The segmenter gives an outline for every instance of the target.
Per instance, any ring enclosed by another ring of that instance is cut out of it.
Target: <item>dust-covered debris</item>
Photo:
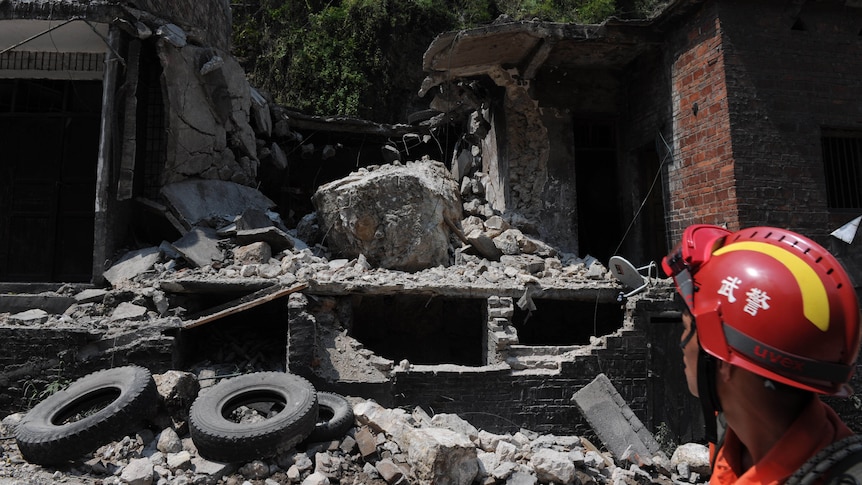
[[[705,482],[708,476],[700,474],[704,446],[689,444],[670,460],[659,454],[646,463],[635,463],[600,450],[585,437],[539,434],[523,428],[515,433],[497,434],[478,429],[457,415],[445,414],[431,415],[421,408],[410,410],[385,408],[370,400],[348,397],[354,412],[353,426],[342,437],[321,443],[306,441],[281,454],[244,463],[218,463],[200,457],[187,430],[188,407],[200,389],[214,385],[219,378],[205,379],[207,373],[193,374],[174,371],[154,376],[163,403],[162,412],[131,436],[105,444],[96,450],[60,467],[46,467],[29,464],[22,458],[13,438],[14,428],[23,415],[19,413],[4,417],[0,431],[0,481],[12,484],[68,483],[114,485],[128,483],[321,484],[391,485],[398,484],[562,484],[693,484]]]

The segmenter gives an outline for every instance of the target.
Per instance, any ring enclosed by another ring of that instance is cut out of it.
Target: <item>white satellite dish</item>
[[[637,268],[627,260],[620,256],[612,256],[609,261],[609,268],[613,276],[630,290],[627,292],[621,292],[617,300],[621,301],[643,290],[649,285],[652,271],[656,266],[655,262],[651,262],[647,265]],[[647,270],[647,275],[640,274],[642,270]]]
[[[848,244],[852,243],[858,231],[860,223],[862,220],[862,216],[859,216],[851,221],[832,232],[831,235],[843,241]]]

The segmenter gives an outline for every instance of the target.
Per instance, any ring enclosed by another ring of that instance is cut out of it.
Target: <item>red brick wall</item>
[[[737,190],[731,135],[731,122],[728,110],[728,94],[722,45],[722,24],[717,15],[716,3],[712,3],[693,15],[691,19],[680,26],[671,44],[672,53],[671,76],[675,159],[669,169],[668,185],[670,193],[669,224],[672,240],[678,240],[683,228],[694,223],[727,224],[731,230],[739,226]]]
[[[862,129],[862,35],[862,9],[846,7],[841,2],[804,2],[794,7],[784,1],[757,1],[732,0],[719,2],[718,7],[721,22],[736,178],[739,221],[744,226],[763,224],[785,227],[806,234],[825,244],[829,232],[858,215],[831,211],[827,207],[820,139],[822,128]]]
[[[758,225],[773,225],[801,232],[826,245],[829,233],[859,213],[828,209],[820,141],[824,128],[862,130],[862,35],[862,10],[833,2],[805,2],[795,6],[779,0],[720,0],[706,3],[703,8],[679,24],[671,41],[671,78],[676,160],[669,170],[670,205],[669,210],[671,238],[677,239],[683,227],[693,223],[727,223],[730,229]]]

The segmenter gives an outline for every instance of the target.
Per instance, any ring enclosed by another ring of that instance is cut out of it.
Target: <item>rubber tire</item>
[[[314,429],[318,415],[317,391],[307,380],[292,374],[281,372],[258,372],[224,380],[201,393],[192,404],[189,414],[189,428],[191,437],[200,455],[209,460],[228,463],[245,462],[272,456],[291,449],[308,437]],[[263,396],[284,404],[284,408],[272,417],[256,423],[238,423],[224,417],[239,406],[259,402]]]
[[[159,396],[155,383],[149,370],[138,366],[126,366],[94,372],[71,383],[66,389],[58,391],[39,403],[26,414],[15,430],[16,443],[22,455],[28,462],[43,465],[58,465],[80,457],[105,444],[137,431],[144,420],[152,417],[157,412]],[[105,405],[97,411],[77,421],[61,424],[64,418],[85,411],[92,411],[92,406],[97,403]],[[116,393],[120,393],[110,402],[105,401]]]
[[[310,443],[327,441],[340,438],[344,436],[350,428],[354,427],[354,414],[351,404],[343,396],[333,393],[321,391],[317,393],[319,406],[318,421],[313,431],[306,441]],[[331,414],[331,418],[324,420],[320,420],[328,415]]]

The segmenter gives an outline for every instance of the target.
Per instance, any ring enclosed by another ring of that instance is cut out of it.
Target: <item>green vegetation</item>
[[[65,377],[64,366],[61,360],[58,367],[49,369],[45,378],[51,380],[46,384],[43,382],[37,383],[33,380],[28,380],[23,387],[23,394],[26,410],[32,409],[32,407],[57,392],[68,387],[71,382],[69,378]],[[41,390],[38,389],[43,386]]]
[[[232,9],[234,27],[233,54],[240,60],[253,85],[270,93],[279,104],[314,114],[355,116],[382,122],[404,122],[408,112],[424,108],[414,97],[424,75],[421,66],[423,54],[434,38],[442,32],[469,28],[489,23],[504,14],[515,20],[537,20],[559,22],[598,23],[611,16],[626,18],[647,16],[660,2],[655,0],[304,0],[233,0]]]

